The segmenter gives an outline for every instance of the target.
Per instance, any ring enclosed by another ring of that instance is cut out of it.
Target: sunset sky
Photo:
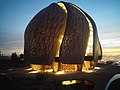
[[[60,0],[0,0],[0,51],[2,51],[3,55],[8,55],[10,56],[12,52],[16,52],[18,54],[23,53],[24,49],[24,32],[26,27],[32,18],[41,10],[52,3],[53,2],[57,2]],[[95,22],[97,26],[99,37],[102,47],[103,51],[103,55],[120,55],[120,0],[64,0],[62,1],[70,2],[77,5],[77,6],[81,8],[92,17]]]

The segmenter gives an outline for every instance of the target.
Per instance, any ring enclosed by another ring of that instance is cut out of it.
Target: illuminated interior
[[[61,74],[61,72],[58,71],[58,67],[60,66],[58,65],[59,64],[58,62],[55,62],[55,60],[53,62],[51,66],[50,65],[36,65],[36,64],[31,64],[31,66],[33,68],[33,70],[36,70],[37,71],[37,70],[41,70],[39,71],[40,72],[40,71],[44,71],[44,72],[56,72],[56,74]],[[60,47],[64,36],[64,32],[65,30],[62,30],[63,32],[61,32],[61,35],[59,36],[58,45],[57,45],[57,52],[55,57],[59,57]],[[65,6],[62,2],[59,2],[57,3],[65,12],[67,14],[67,10]],[[65,29],[65,27],[63,29]],[[57,72],[58,71],[58,72]]]
[[[62,2],[58,2],[57,4],[67,13],[67,10],[65,6]]]
[[[58,47],[57,52],[55,57],[59,57],[60,48],[64,35],[64,33],[66,26],[62,29],[65,29],[61,31],[63,31],[60,36],[58,42]],[[67,16],[67,10],[65,6],[62,2],[58,2],[57,4],[65,11],[65,12]],[[65,21],[65,23],[66,23],[66,22]]]
[[[87,21],[89,25],[89,29],[90,31],[89,36],[88,45],[86,51],[85,56],[94,56],[92,55],[93,53],[93,28],[91,22],[81,9],[76,6],[72,4],[72,6],[76,8],[85,16]]]
[[[64,74],[64,71],[59,71],[55,73],[57,75]]]
[[[90,29],[89,37],[88,44],[85,55],[87,57],[92,57],[93,55],[93,28],[91,23],[89,19],[87,18],[86,18],[89,24],[89,31]],[[86,71],[90,69],[94,69],[91,64],[93,61],[84,61],[82,71]]]
[[[73,84],[82,83],[85,85],[93,85],[93,82],[86,80],[64,80],[66,81],[62,81],[61,84],[64,85],[69,85]]]
[[[56,46],[55,50],[56,48],[55,54],[52,59],[54,58],[54,59],[51,64],[52,65],[43,65],[35,64],[31,64],[32,69],[36,71],[31,71],[30,73],[48,72],[56,72],[54,73],[58,75],[63,74],[67,72],[73,72],[80,71],[79,68],[82,67],[81,71],[89,73],[91,73],[95,70],[93,70],[95,65],[95,62],[91,60],[84,60],[83,64],[80,63],[79,65],[77,64],[63,64],[59,61],[60,53],[60,48],[63,40],[66,27],[66,26],[65,24],[62,29],[60,30],[62,30],[58,36],[57,37],[57,44],[55,44]],[[74,5],[72,3],[72,6],[76,8],[83,14],[87,21],[89,26],[88,25],[89,29],[89,36],[86,49],[85,56],[86,57],[93,57],[93,41],[94,43],[93,39],[94,35],[93,37],[93,31],[94,33],[93,27],[91,22],[84,12],[80,9]],[[59,2],[57,3],[65,12],[65,14],[67,15],[68,12],[67,11],[66,7],[63,2]],[[77,81],[76,80],[73,80],[69,81],[63,81],[62,83],[63,85],[67,85],[77,83]],[[67,21],[65,19],[64,22],[66,24]],[[66,17],[68,16],[65,16],[65,18]],[[56,59],[57,57],[57,61]]]
[[[89,21],[89,27],[90,31],[88,44],[86,51],[85,56],[93,56],[93,29],[91,23]]]
[[[83,14],[86,18],[88,22],[89,26],[89,30],[90,30],[89,36],[88,43],[86,51],[85,56],[93,56],[93,29],[92,25],[90,21],[84,13],[78,8]],[[77,71],[77,65],[75,64],[61,64],[62,70],[65,72],[73,72]],[[90,69],[91,69],[91,61],[84,61],[82,69],[82,71],[86,71]],[[64,36],[62,34],[60,38],[59,39],[59,43],[58,41],[59,45],[59,50],[57,52],[56,57],[59,57],[60,46],[62,42],[62,40]],[[67,14],[67,10],[65,6],[62,2],[59,2],[58,5],[62,7],[65,11]],[[57,65],[59,64],[57,62],[55,65],[58,67]],[[75,7],[74,4],[73,6]]]
[[[68,80],[66,81],[62,81],[62,85],[68,85],[75,84],[79,82],[78,80]]]
[[[84,12],[77,7],[73,5],[75,7],[79,9],[83,14],[86,18],[88,22],[89,26],[89,30],[90,30],[89,36],[88,43],[85,55],[87,57],[93,57],[93,27],[91,22],[88,18],[84,13]],[[91,59],[90,61],[84,61],[82,69],[82,71],[86,71],[87,72],[88,71],[89,73],[89,70],[94,69],[94,66],[93,68],[95,61],[94,63]],[[93,71],[90,71],[90,73],[91,72]]]
[[[38,72],[53,72],[53,70],[51,66],[49,65],[43,65],[31,64],[31,66],[34,71],[33,72],[37,71]],[[31,69],[31,68],[30,67],[30,69]]]
[[[77,71],[77,65],[75,64],[62,64],[62,70],[65,72],[73,72]]]
[[[64,36],[62,34],[59,38],[58,43],[58,48],[57,52],[56,57],[59,57],[59,53],[61,44]]]

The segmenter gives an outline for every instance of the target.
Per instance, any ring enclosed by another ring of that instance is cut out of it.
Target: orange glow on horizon
[[[114,49],[110,48],[112,49],[103,49],[103,55],[120,55],[120,49]]]

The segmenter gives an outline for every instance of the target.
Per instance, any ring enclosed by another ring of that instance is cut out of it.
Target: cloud
[[[24,49],[24,42],[21,40],[14,40],[16,41],[12,41],[2,42],[0,45],[0,51],[2,51],[3,55],[7,55],[10,56],[11,54],[11,53],[15,52],[19,54],[22,53],[23,53]]]

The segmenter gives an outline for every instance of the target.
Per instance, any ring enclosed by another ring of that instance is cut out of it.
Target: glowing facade
[[[75,71],[82,70],[82,66],[84,68],[88,67],[86,66],[85,65],[88,60],[90,66],[94,65],[91,63],[97,62],[99,58],[100,60],[102,57],[102,51],[97,32],[97,29],[95,24],[91,17],[81,9],[73,4],[64,2],[59,2],[57,3],[53,3],[44,9],[39,12],[30,22],[27,27],[25,31],[25,44],[24,48],[25,60],[28,60],[31,64],[31,65],[35,70],[46,69],[52,69],[55,71],[62,70],[71,71]]]

